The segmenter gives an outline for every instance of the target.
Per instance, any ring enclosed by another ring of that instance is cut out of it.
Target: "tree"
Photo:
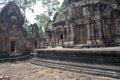
[[[39,26],[39,31],[40,33],[44,32],[44,28],[46,27],[47,23],[50,19],[47,15],[43,14],[39,14],[41,15],[36,15],[35,19],[37,22],[38,28]]]
[[[28,30],[30,23],[29,21],[26,21],[23,26],[27,31],[28,31]]]
[[[42,3],[43,7],[47,10],[45,11],[48,15],[49,16],[53,16],[53,13],[57,11],[59,7],[60,2],[57,0],[42,0]]]
[[[62,13],[64,11],[64,7],[62,6],[58,8],[57,11],[58,13]]]

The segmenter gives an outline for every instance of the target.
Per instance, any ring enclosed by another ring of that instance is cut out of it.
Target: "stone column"
[[[90,23],[91,32],[90,30],[91,36],[91,40],[93,45],[96,45],[95,37],[95,33],[96,34],[94,30],[95,30],[95,26],[93,22],[91,25]]]
[[[87,35],[86,30],[86,26],[84,24],[83,28],[84,26],[83,31],[83,43],[86,44],[87,42]]]
[[[103,28],[102,15],[103,14],[100,10],[100,8],[99,10],[100,6],[99,3],[96,9],[96,12],[95,10],[93,15],[95,16],[93,18],[95,22],[95,28],[96,26],[95,30],[96,28],[96,33],[94,34],[98,34],[96,36],[96,39],[95,40],[98,46],[104,46],[103,37],[103,33],[102,32]]]
[[[88,24],[86,25],[87,29],[87,43],[88,45],[92,45],[91,36],[91,30],[90,26],[91,28],[90,24]]]
[[[106,21],[106,30],[107,28],[106,32],[108,32],[106,34],[109,42],[111,42],[112,35],[111,32],[111,23],[110,18],[107,18]]]
[[[74,23],[70,24],[70,35],[69,33],[70,37],[70,45],[74,45],[74,24],[72,24]]]
[[[97,36],[96,41],[98,46],[103,46],[104,44],[102,37],[103,36],[102,31],[102,26],[100,21],[97,21],[96,24],[97,30],[97,34],[96,38]]]
[[[86,29],[87,27],[86,31],[87,29],[87,45],[92,45],[93,32],[93,28],[91,27],[93,27],[91,23],[91,18],[89,18],[89,23],[86,24]]]

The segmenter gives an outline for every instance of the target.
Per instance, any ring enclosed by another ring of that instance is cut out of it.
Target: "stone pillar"
[[[73,31],[72,27],[73,27],[72,23],[68,22],[66,23],[67,29],[67,41],[68,43],[72,41],[73,40],[73,36],[72,38]]]
[[[86,29],[87,31],[86,26],[87,25],[84,25],[83,28],[83,43],[86,44],[87,42],[87,36]]]
[[[102,12],[101,14],[99,7],[100,9],[100,5],[98,3],[97,7],[93,13],[93,17],[95,29],[96,34],[95,32],[95,41],[97,46],[104,46],[103,37],[102,39],[103,35],[102,31],[103,27],[102,29],[103,25],[101,18],[102,20]]]
[[[90,26],[91,28],[90,24],[88,24],[86,25],[87,29],[87,43],[88,45],[92,45],[91,36],[91,30]]]
[[[71,41],[75,40],[74,39],[74,25],[72,24],[70,24],[70,30],[71,34],[70,32]]]
[[[103,36],[102,31],[102,26],[100,21],[98,21],[96,22],[97,32],[96,41],[98,46],[104,46],[104,43],[102,37]]]
[[[92,45],[96,45],[95,36],[96,33],[94,32],[95,28],[94,24],[92,24],[94,23],[90,24],[91,32],[90,30],[91,37],[90,35],[91,39]]]
[[[70,45],[73,46],[74,44],[74,24],[72,24],[74,23],[70,24],[70,35],[69,33],[70,39]]]
[[[87,28],[87,43],[88,45],[92,45],[94,41],[92,41],[94,38],[94,27],[92,21],[92,19],[91,19],[93,15],[92,16],[93,11],[93,7],[91,6],[89,6],[87,10],[88,10],[89,16],[90,17],[86,19],[90,22],[87,22],[86,26]]]
[[[108,41],[109,42],[113,41],[110,39],[112,39],[111,28],[111,22],[110,18],[107,18],[106,21],[106,34]]]

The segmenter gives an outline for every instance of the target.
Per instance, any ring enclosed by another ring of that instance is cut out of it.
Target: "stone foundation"
[[[37,57],[41,58],[45,58],[57,60],[69,61],[78,62],[82,62],[95,64],[99,64],[112,65],[120,65],[120,48],[118,47],[114,47],[116,48],[110,47],[112,48],[98,48],[82,49],[71,49],[73,48],[69,49],[52,49],[54,48],[48,49],[41,49],[35,50],[37,54]]]

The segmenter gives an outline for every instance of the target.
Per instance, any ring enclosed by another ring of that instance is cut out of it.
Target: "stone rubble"
[[[10,77],[1,73],[0,74],[0,80],[11,80]]]

